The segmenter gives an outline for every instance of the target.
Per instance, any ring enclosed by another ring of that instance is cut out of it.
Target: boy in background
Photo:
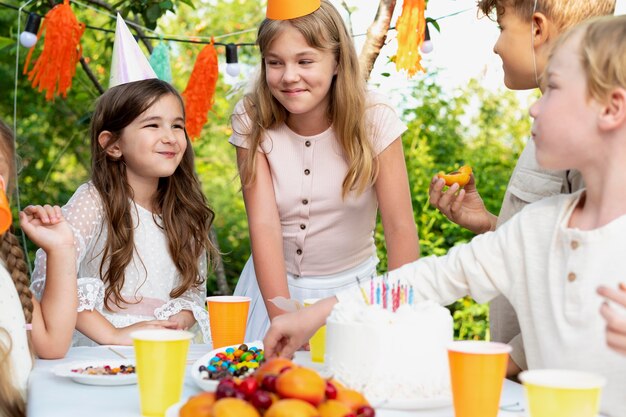
[[[493,50],[503,60],[504,84],[512,90],[543,89],[541,78],[551,49],[561,33],[580,22],[592,17],[614,14],[616,0],[478,0],[478,8],[488,17],[495,10],[500,31],[500,35]],[[444,192],[444,181],[435,177],[431,181],[429,193],[431,204],[453,222],[475,233],[479,234],[494,230],[527,205],[549,196],[564,193],[572,193],[584,187],[578,171],[553,171],[540,168],[535,157],[535,144],[531,138],[520,156],[507,188],[499,215],[494,215],[487,210],[476,188],[473,176],[463,190],[456,183]],[[507,375],[512,377],[527,367],[522,338],[517,317],[511,305],[502,295],[490,302],[490,331],[492,340],[507,343],[513,347]]]

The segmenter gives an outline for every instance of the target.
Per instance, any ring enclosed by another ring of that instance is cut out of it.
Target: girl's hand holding
[[[112,342],[111,344],[122,345],[132,345],[133,341],[130,335],[132,332],[140,330],[157,329],[177,329],[178,324],[168,320],[150,320],[136,323],[127,327],[117,328],[114,331]]]
[[[600,286],[597,291],[599,295],[604,296],[607,300],[602,305],[600,311],[607,323],[606,330],[606,337],[607,345],[618,352],[626,355],[626,311],[620,312],[615,308],[610,306],[607,301],[609,300],[626,308],[626,283],[621,283],[618,289],[614,289],[603,286]]]
[[[74,246],[74,238],[72,230],[69,224],[63,217],[60,206],[40,205],[29,205],[19,214],[20,218],[20,225],[24,231],[33,242],[47,252],[51,250],[72,247]]]

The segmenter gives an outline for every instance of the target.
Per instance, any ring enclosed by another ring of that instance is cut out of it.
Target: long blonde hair
[[[378,168],[375,158],[375,153],[369,138],[367,121],[365,117],[366,99],[366,84],[360,72],[358,58],[352,40],[338,11],[327,0],[322,0],[320,8],[309,15],[285,21],[266,19],[262,22],[258,30],[257,42],[262,56],[286,25],[291,25],[303,35],[308,45],[316,49],[333,53],[337,62],[337,73],[330,87],[330,101],[327,116],[332,123],[342,151],[348,164],[348,170],[342,184],[342,194],[344,198],[351,191],[361,193],[376,180]],[[239,133],[247,136],[250,147],[250,151],[240,167],[241,176],[244,187],[250,185],[255,181],[256,151],[260,147],[264,131],[275,127],[287,120],[288,112],[272,95],[267,84],[265,67],[262,63],[260,72],[252,92],[244,97],[244,109],[252,121],[249,131]],[[233,118],[243,115],[233,114]]]
[[[10,274],[17,291],[22,307],[26,323],[31,323],[33,307],[32,294],[29,288],[29,280],[24,253],[16,236],[9,230],[0,237],[0,256],[4,262]],[[10,358],[11,346],[11,336],[3,327],[0,331],[8,334],[9,345],[0,342],[0,415],[4,417],[20,417],[26,415],[26,405],[23,398],[12,382],[12,366]],[[0,119],[0,150],[4,155],[9,166],[9,178],[5,179],[7,186],[7,195],[11,195],[16,174],[15,155],[15,148],[13,136],[10,128]]]
[[[169,94],[177,98],[184,112],[183,102],[179,93],[168,83],[155,79],[151,79],[119,85],[106,91],[98,100],[91,125],[92,181],[104,204],[105,220],[108,231],[100,273],[105,286],[105,303],[108,309],[110,301],[121,308],[121,290],[124,284],[125,270],[134,255],[133,223],[131,217],[133,193],[126,176],[126,165],[123,159],[115,159],[107,154],[107,149],[120,140],[123,129],[127,126],[159,99]],[[186,137],[187,147],[180,164],[170,177],[160,178],[153,205],[161,215],[171,257],[181,276],[181,283],[169,293],[173,299],[195,286],[205,285],[205,277],[200,276],[198,261],[205,253],[212,262],[217,254],[209,239],[209,232],[214,216],[203,194],[194,169],[194,152],[188,137]],[[105,130],[112,133],[113,138],[103,149],[98,140],[100,133]],[[104,265],[108,260],[108,270]]]

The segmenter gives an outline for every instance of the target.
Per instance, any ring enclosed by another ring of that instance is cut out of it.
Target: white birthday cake
[[[453,340],[453,321],[449,311],[436,303],[428,301],[410,305],[402,305],[394,312],[375,305],[352,302],[341,302],[336,305],[327,321],[325,362],[334,377],[351,388],[363,392],[370,401],[383,401],[450,398],[450,390],[447,345]]]

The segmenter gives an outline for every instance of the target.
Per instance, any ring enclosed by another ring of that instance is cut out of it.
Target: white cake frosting
[[[349,387],[363,392],[370,401],[384,401],[445,398],[450,396],[450,390],[447,345],[453,340],[453,321],[449,311],[436,303],[428,301],[411,305],[404,305],[393,312],[374,305],[345,301],[336,305],[327,321],[325,362],[333,376]]]

